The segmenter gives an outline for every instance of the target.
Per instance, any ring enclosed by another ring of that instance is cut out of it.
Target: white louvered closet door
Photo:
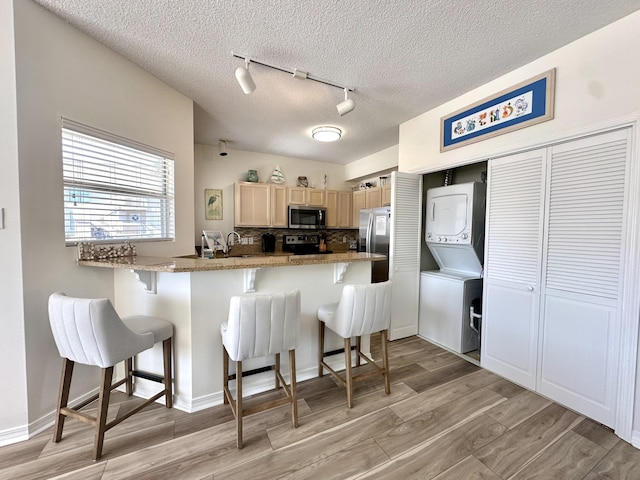
[[[418,333],[418,321],[421,237],[422,181],[422,176],[400,172],[392,172],[392,201],[391,234],[389,256],[389,277],[393,284],[392,305],[392,318],[389,335],[391,340],[407,337]]]
[[[542,253],[542,231],[544,208],[544,183],[546,150],[537,150],[489,161],[486,234],[484,291],[481,352],[481,362],[482,366],[530,389],[535,389],[539,316],[539,287]]]
[[[547,211],[543,266],[543,289],[540,337],[539,392],[606,425],[614,425],[618,369],[618,348],[620,341],[620,311],[621,259],[625,205],[625,171],[629,154],[627,129],[574,141],[549,148]]]

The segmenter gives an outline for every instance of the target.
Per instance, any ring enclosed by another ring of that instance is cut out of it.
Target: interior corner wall
[[[640,84],[640,63],[632,60],[629,48],[637,44],[640,27],[640,10],[501,77],[400,125],[399,171],[418,173],[431,172],[466,164],[506,152],[516,147],[552,138],[556,139],[565,132],[567,137],[587,126],[625,115],[640,111],[640,96],[637,89]],[[454,149],[444,153],[440,153],[440,118],[553,68],[556,68],[555,116],[552,120]]]
[[[114,298],[113,270],[82,267],[75,265],[76,248],[65,247],[63,218],[63,197],[60,120],[63,116],[109,132],[175,153],[176,239],[172,242],[148,242],[137,245],[139,254],[178,255],[191,251],[193,230],[193,102],[131,62],[76,29],[30,0],[13,0],[14,13],[19,196],[21,225],[22,275],[23,294],[9,301],[24,303],[25,353],[19,352],[17,346],[11,347],[10,356],[26,358],[26,379],[28,394],[28,419],[31,432],[36,431],[43,418],[52,418],[58,389],[61,362],[50,331],[47,312],[47,301],[51,292],[62,291],[73,296]],[[97,384],[97,372],[90,368],[76,368],[71,398],[95,388]]]
[[[345,165],[345,180],[350,181],[372,176],[378,173],[386,173],[397,169],[398,165],[398,159],[399,145],[395,145]]]
[[[351,186],[344,181],[345,176],[344,165],[248,151],[228,149],[228,155],[221,157],[217,146],[195,144],[195,220],[194,245],[200,245],[202,230],[222,231],[225,235],[234,228],[234,182],[245,181],[249,169],[257,170],[260,183],[269,183],[271,174],[276,166],[280,167],[285,176],[285,186],[296,186],[298,176],[306,176],[311,187],[323,188],[325,173],[327,177],[327,189],[351,190]],[[205,220],[204,189],[222,189],[223,197],[223,220]]]
[[[2,404],[0,411],[0,445],[12,441],[25,440],[27,419],[27,398],[23,303],[15,300],[23,297],[21,265],[20,223],[18,177],[18,160],[15,61],[14,51],[13,2],[0,2],[0,142],[3,152],[0,158],[0,206],[4,214],[4,221],[0,228],[0,263],[2,271],[0,275],[0,323],[2,330],[0,337],[0,376],[3,385]]]

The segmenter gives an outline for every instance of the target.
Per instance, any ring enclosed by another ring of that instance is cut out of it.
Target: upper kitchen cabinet
[[[301,205],[320,206],[324,206],[326,201],[325,190],[321,189],[312,189],[304,187],[289,187],[288,203],[291,205]]]
[[[374,208],[382,206],[382,187],[375,187],[373,188],[366,189],[353,192],[351,224],[352,228],[358,228],[359,224],[359,215],[361,209]],[[391,203],[389,197],[389,204]],[[390,188],[389,190],[389,194],[390,196]]]
[[[278,185],[270,185],[271,191],[271,227],[281,227],[286,228],[288,225],[288,206],[287,202],[288,198],[288,190],[286,186]]]
[[[236,182],[235,186],[234,219],[234,223],[236,227],[286,227],[288,223],[287,216],[287,188],[283,186],[267,184],[244,182]]]
[[[392,185],[388,184],[381,187],[381,199],[382,197],[381,204],[383,206],[390,206],[391,204],[391,186]]]
[[[326,228],[351,228],[351,222],[352,196],[351,192],[346,191],[326,190],[326,197],[327,219]]]

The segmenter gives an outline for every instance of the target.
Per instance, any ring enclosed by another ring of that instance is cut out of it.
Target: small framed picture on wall
[[[205,220],[223,220],[223,206],[222,189],[205,189]]]

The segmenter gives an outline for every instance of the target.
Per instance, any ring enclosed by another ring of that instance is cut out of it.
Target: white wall
[[[194,245],[200,245],[202,229],[220,231],[225,235],[234,227],[234,181],[245,181],[249,169],[257,170],[259,181],[268,183],[274,169],[278,164],[285,176],[287,186],[296,186],[298,176],[306,176],[310,184],[323,189],[324,175],[327,174],[327,189],[351,190],[351,184],[345,182],[344,165],[267,154],[247,151],[228,149],[228,155],[220,158],[217,146],[198,144],[195,147],[195,218]],[[204,205],[204,189],[223,189],[223,220],[205,220]]]
[[[350,181],[367,177],[377,173],[383,174],[397,169],[398,165],[399,145],[395,145],[345,165],[345,179]]]
[[[27,423],[27,398],[25,348],[22,301],[15,301],[23,296],[21,267],[20,222],[18,176],[17,116],[15,94],[16,90],[14,57],[13,6],[12,2],[0,2],[0,142],[3,152],[0,159],[0,208],[4,208],[4,228],[0,230],[0,262],[2,272],[0,276],[0,323],[2,330],[0,337],[0,378],[4,386],[0,411],[0,430],[8,430],[7,437],[23,438],[26,433],[19,428]],[[0,445],[5,442],[0,436]]]
[[[579,128],[640,110],[640,95],[637,90],[640,83],[640,62],[636,61],[632,45],[637,45],[640,28],[640,15],[639,11],[499,78],[472,91],[402,124],[400,128],[399,171],[422,173],[469,163],[476,159],[481,159],[510,150],[514,146],[557,137],[565,133],[569,135]],[[553,120],[445,152],[440,154],[440,118],[552,68],[556,68],[555,116]]]
[[[64,241],[60,117],[64,116],[119,135],[176,153],[176,242],[142,243],[137,246],[140,254],[176,255],[191,251],[193,231],[193,102],[109,49],[81,33],[31,1],[15,0],[13,4],[16,58],[18,160],[11,162],[9,173],[14,175],[17,167],[20,199],[21,237],[19,245],[13,245],[12,255],[21,256],[22,266],[12,261],[3,275],[14,281],[22,276],[23,296],[13,290],[14,297],[8,300],[12,312],[20,314],[23,297],[24,313],[19,320],[24,326],[26,343],[17,342],[2,350],[18,367],[25,357],[28,395],[28,422],[36,430],[35,423],[53,411],[57,394],[61,363],[50,332],[47,313],[47,296],[56,291],[64,291],[70,295],[114,297],[113,272],[107,269],[82,268],[75,265],[75,248],[65,248]],[[78,368],[72,395],[95,387],[97,377],[93,370]],[[7,392],[21,392],[26,376],[22,375],[11,384],[7,384],[3,375],[3,386]],[[0,416],[0,433],[15,424],[2,422]],[[14,206],[9,213],[13,225],[17,213]],[[3,410],[14,415],[21,408]],[[4,68],[1,83],[7,84]],[[2,2],[2,9],[6,11],[8,2]],[[1,182],[7,181],[4,168]]]

